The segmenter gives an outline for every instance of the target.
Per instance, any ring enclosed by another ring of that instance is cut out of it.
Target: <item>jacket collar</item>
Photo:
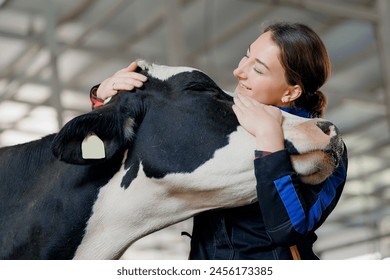
[[[286,112],[300,117],[309,118],[313,118],[313,117],[309,112],[305,110],[300,108],[288,107],[277,107],[280,109]]]

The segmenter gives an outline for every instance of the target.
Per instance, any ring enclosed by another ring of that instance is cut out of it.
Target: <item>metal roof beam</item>
[[[216,36],[213,36],[210,41],[207,42],[195,50],[190,53],[186,55],[185,61],[192,64],[195,59],[200,55],[221,44],[232,38],[236,34],[240,32],[248,26],[252,25],[254,22],[258,22],[261,17],[270,12],[274,7],[272,4],[265,9],[262,6],[262,8],[253,12],[233,26]]]
[[[298,6],[307,10],[316,12],[324,14],[328,14],[334,17],[348,18],[362,20],[366,20],[372,22],[378,22],[378,15],[375,9],[364,6],[360,6],[356,4],[349,4],[341,2],[341,1],[336,4],[329,3],[324,1],[304,0],[278,0],[277,3],[282,4]]]
[[[84,32],[70,44],[66,45],[62,47],[58,47],[55,55],[58,56],[60,55],[69,49],[74,48],[82,44],[89,34],[104,25],[112,19],[120,11],[126,6],[131,3],[128,2],[130,1],[122,0],[112,7],[104,16],[97,19],[97,20],[84,30]],[[49,67],[51,62],[49,61],[33,73],[26,73],[26,70],[17,76],[9,78],[9,84],[12,84],[12,89],[8,89],[6,94],[4,91],[0,93],[0,102],[4,99],[13,95],[26,80],[37,77],[41,72]]]
[[[146,23],[142,25],[136,26],[136,30],[120,41],[114,49],[112,48],[106,51],[100,49],[96,49],[96,53],[99,56],[89,64],[79,70],[79,72],[74,74],[73,77],[69,81],[70,85],[76,84],[76,80],[79,80],[90,69],[98,67],[106,62],[106,59],[119,58],[123,58],[126,63],[129,62],[128,60],[131,55],[131,51],[128,51],[129,45],[134,44],[139,41],[148,36],[148,34],[160,26],[165,23],[166,17],[166,12],[163,8],[161,10],[148,19]],[[179,0],[176,5],[181,8],[185,7],[191,3],[191,0]]]
[[[380,58],[382,70],[382,74],[384,86],[386,102],[387,110],[387,120],[389,129],[390,131],[390,50],[390,17],[389,19],[390,11],[390,4],[388,0],[377,0],[377,9],[380,17],[379,19],[379,23],[377,27],[377,38]]]

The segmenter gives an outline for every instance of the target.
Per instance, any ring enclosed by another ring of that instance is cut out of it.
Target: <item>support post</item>
[[[57,115],[58,128],[60,128],[64,125],[63,118],[63,108],[61,100],[61,87],[59,79],[57,60],[58,56],[57,52],[58,48],[56,38],[56,31],[57,23],[58,19],[56,6],[53,0],[41,0],[43,5],[46,10],[46,20],[45,41],[49,54],[49,68],[51,73],[50,78],[49,85],[51,89],[50,102],[52,106],[56,109]]]
[[[379,19],[377,26],[377,37],[379,53],[381,64],[382,69],[381,69],[384,87],[384,92],[386,105],[386,109],[387,119],[389,131],[390,131],[390,35],[390,17],[389,19],[390,11],[390,2],[387,0],[377,0],[377,8]]]

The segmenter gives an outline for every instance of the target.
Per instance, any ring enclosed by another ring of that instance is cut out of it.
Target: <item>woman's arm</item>
[[[256,158],[254,162],[257,185],[258,200],[268,235],[276,244],[288,246],[293,245],[310,233],[314,232],[325,220],[337,204],[346,180],[347,166],[347,152],[345,147],[343,158],[340,164],[329,178],[317,186],[303,184],[299,179],[291,164],[290,157],[284,146],[284,137],[281,125],[282,121],[281,113],[278,108],[262,104],[252,98],[238,94],[234,99],[233,109],[241,125],[250,133],[256,137],[257,150],[255,154]]]
[[[271,239],[277,244],[290,246],[297,243],[310,233],[314,232],[326,219],[336,206],[341,194],[346,181],[347,171],[347,151],[345,147],[344,153],[339,165],[330,177],[320,184],[314,186],[304,184],[300,181],[292,167],[289,156],[286,150],[280,151],[256,158],[254,163],[257,182],[258,203],[259,203],[267,232]]]

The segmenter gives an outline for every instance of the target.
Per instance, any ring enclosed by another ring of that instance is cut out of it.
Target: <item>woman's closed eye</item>
[[[253,69],[256,73],[261,74],[263,74],[263,71],[262,71],[255,67],[257,66],[254,66],[253,68]]]

